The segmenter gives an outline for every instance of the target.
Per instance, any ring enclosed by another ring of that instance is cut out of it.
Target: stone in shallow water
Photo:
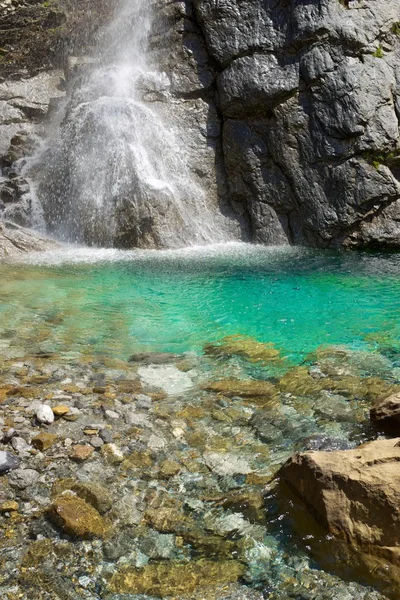
[[[57,435],[49,433],[41,433],[31,439],[33,446],[41,451],[47,450],[51,447],[56,443],[58,439]]]
[[[165,352],[167,353],[159,352],[161,353],[153,352],[144,352],[142,353],[136,353],[130,356],[127,362],[135,362],[149,364],[167,364],[178,360],[183,357],[181,355]]]
[[[253,471],[245,459],[230,453],[222,454],[211,452],[204,453],[204,459],[207,466],[214,472],[221,476],[242,474],[245,475]]]
[[[177,395],[187,391],[193,387],[193,383],[191,377],[174,366],[170,365],[164,366],[154,366],[140,367],[138,370],[138,374],[142,382],[146,385],[162,389],[170,395]]]
[[[24,489],[36,483],[39,478],[39,474],[36,470],[30,469],[16,469],[9,474],[9,480],[10,486],[19,489]]]
[[[74,445],[69,454],[69,458],[74,461],[78,462],[82,462],[88,459],[92,454],[94,450],[93,446],[87,445]]]
[[[90,539],[96,537],[102,538],[106,536],[109,530],[109,525],[95,508],[82,499],[69,492],[55,498],[55,499],[50,507],[48,508],[47,513],[50,519],[65,532],[83,539]]]
[[[236,582],[243,574],[246,568],[239,562],[234,560],[217,562],[205,560],[201,560],[183,563],[171,562],[150,564],[142,569],[125,568],[115,574],[110,581],[109,587],[111,592],[147,594],[161,597],[176,596],[193,592],[198,588],[213,585],[217,586],[222,584]]]
[[[222,338],[220,341],[208,344],[204,348],[205,354],[216,356],[228,356],[237,355],[251,362],[257,363],[269,364],[276,361],[280,358],[278,350],[274,348],[273,344],[266,344],[258,341],[251,337],[239,335],[233,335]]]
[[[206,390],[222,394],[229,397],[235,396],[239,396],[252,398],[261,397],[268,399],[273,399],[277,396],[278,390],[272,383],[266,381],[252,380],[226,379],[209,382],[203,386]]]
[[[103,514],[111,509],[113,503],[113,499],[107,490],[102,486],[96,483],[87,482],[85,483],[73,480],[74,479],[69,478],[56,481],[52,489],[52,496],[57,497],[67,491],[71,491],[81,498],[86,502],[92,506],[99,512]]]

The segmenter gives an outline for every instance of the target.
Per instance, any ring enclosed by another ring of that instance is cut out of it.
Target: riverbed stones
[[[295,455],[283,467],[280,472],[281,479],[304,503],[310,512],[331,534],[363,548],[364,552],[378,555],[400,567],[400,531],[398,527],[400,495],[400,471],[398,466],[400,461],[400,438],[388,440],[379,440],[362,445],[353,450],[326,452],[309,452]]]
[[[11,471],[18,468],[22,460],[17,456],[9,452],[4,451],[0,450],[0,476]]]
[[[126,568],[116,573],[112,578],[109,585],[110,591],[118,593],[146,594],[163,597],[187,594],[199,588],[211,585],[215,586],[227,583],[236,582],[244,572],[244,567],[240,562],[233,560],[216,562],[203,560],[186,563],[162,563],[150,564],[142,569],[136,569]]]
[[[84,539],[99,538],[103,538],[109,533],[109,525],[95,508],[79,497],[68,492],[55,498],[52,504],[47,510],[47,514],[51,521],[53,522],[64,531],[69,534]]]

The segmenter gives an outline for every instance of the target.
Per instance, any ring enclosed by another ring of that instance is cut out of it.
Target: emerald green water
[[[30,262],[3,264],[0,268],[0,339],[9,352],[48,351],[70,354],[100,353],[125,358],[134,351],[200,351],[206,342],[237,333],[253,336],[263,342],[271,342],[295,363],[320,344],[344,344],[356,349],[379,349],[396,353],[400,336],[400,254],[351,253],[297,249],[272,249],[235,244],[179,251],[161,252],[144,251],[128,252],[71,249],[30,258]]]

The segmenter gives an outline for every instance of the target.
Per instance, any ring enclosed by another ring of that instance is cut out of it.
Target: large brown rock
[[[382,430],[391,433],[400,434],[400,393],[396,393],[377,401],[371,409],[370,414],[371,420]]]
[[[400,438],[389,440],[380,440],[365,444],[353,450],[328,452],[309,452],[295,455],[282,467],[280,474],[283,481],[304,503],[312,514],[331,534],[363,549],[366,553],[380,556],[399,566],[400,562]]]

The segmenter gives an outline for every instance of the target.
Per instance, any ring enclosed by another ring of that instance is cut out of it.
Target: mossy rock
[[[253,363],[261,363],[267,365],[281,360],[279,352],[272,343],[266,344],[258,341],[254,338],[240,335],[231,335],[223,338],[218,342],[207,344],[204,348],[205,354],[213,356],[222,357],[238,356]]]
[[[400,385],[392,384],[380,378],[376,377],[361,378],[355,377],[345,377],[333,379],[325,379],[325,389],[338,393],[350,399],[355,399],[364,400],[368,402],[373,402],[380,399],[400,391]]]
[[[275,399],[278,394],[277,388],[271,383],[267,381],[255,380],[223,379],[222,380],[209,382],[203,385],[203,389],[213,392],[223,394],[224,396],[231,397],[235,396],[251,398],[255,398],[257,397],[269,400]]]
[[[148,508],[144,514],[144,521],[153,528],[162,533],[176,533],[180,535],[185,529],[191,528],[192,522],[189,518],[184,516],[182,512],[177,508],[165,506],[156,509],[154,508]]]
[[[52,497],[57,497],[67,491],[71,491],[84,500],[100,513],[103,514],[107,512],[112,508],[113,500],[108,491],[101,485],[89,482],[87,483],[78,482],[70,478],[66,478],[55,482],[52,489]]]
[[[236,544],[234,541],[225,539],[216,535],[210,534],[200,529],[193,528],[182,532],[180,536],[186,544],[190,545],[194,554],[196,557],[203,556],[204,558],[221,559],[230,559],[235,551],[236,549]]]
[[[317,395],[326,387],[325,379],[314,379],[309,373],[307,367],[301,366],[290,370],[281,378],[278,384],[279,389],[283,392],[298,395],[310,396]]]
[[[245,566],[238,561],[231,560],[216,562],[208,560],[200,560],[184,563],[170,562],[151,564],[141,569],[127,567],[122,569],[113,576],[109,584],[109,591],[116,593],[147,594],[151,596],[161,597],[176,596],[193,592],[198,588],[213,585],[236,582],[245,572]]]
[[[47,515],[60,529],[73,536],[84,539],[103,538],[107,536],[110,529],[110,525],[100,514],[95,508],[77,496],[70,493],[66,493],[58,496],[47,510]]]

